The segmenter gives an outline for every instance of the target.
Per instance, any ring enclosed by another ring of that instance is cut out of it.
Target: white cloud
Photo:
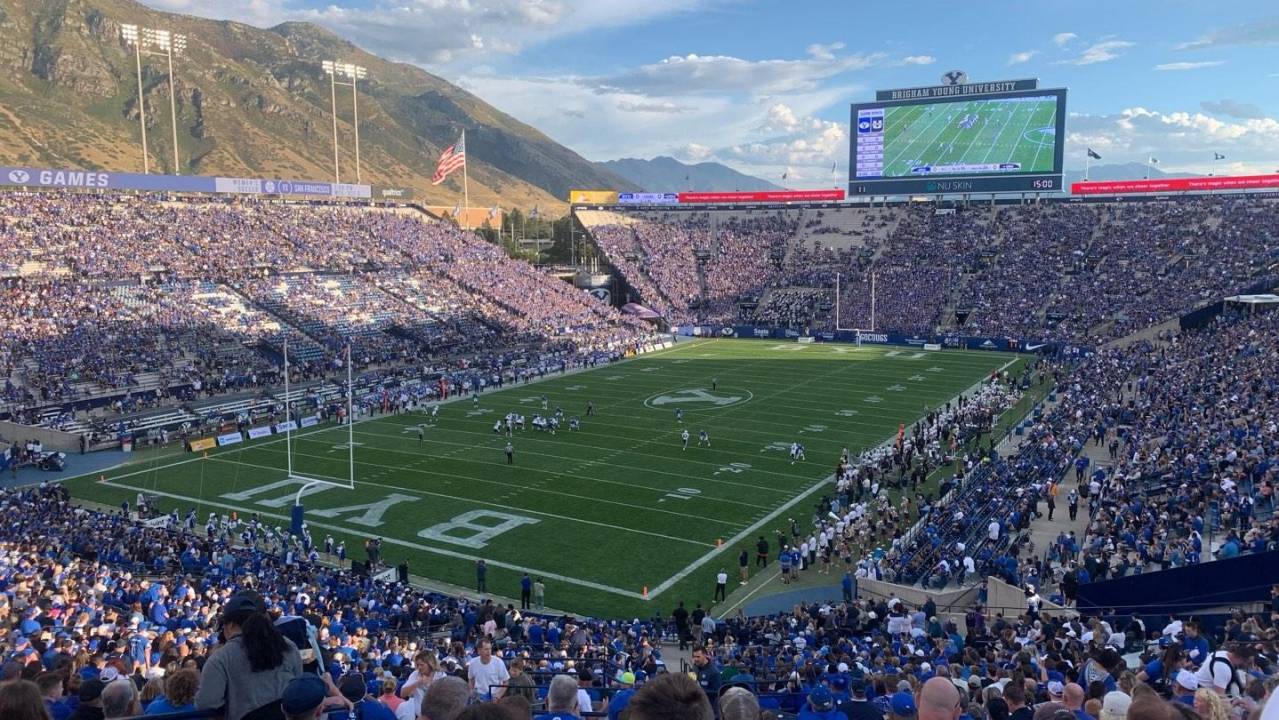
[[[1010,66],[1029,62],[1034,56],[1038,54],[1038,51],[1032,50],[1015,53],[1010,55],[1007,64]]]
[[[713,157],[713,150],[707,146],[695,143],[690,143],[676,150],[676,155],[691,162],[703,162]]]
[[[1158,71],[1185,71],[1218,66],[1225,64],[1225,60],[1218,60],[1214,61],[1184,62],[1173,62],[1156,65],[1154,69]]]
[[[1209,113],[1244,119],[1255,119],[1264,118],[1265,114],[1260,107],[1254,104],[1239,102],[1228,98],[1217,101],[1204,101],[1200,103],[1200,108]]]
[[[561,77],[518,77],[490,70],[467,75],[458,84],[593,160],[669,154],[690,162],[719,161],[745,173],[777,181],[787,165],[795,171],[786,182],[796,187],[830,187],[830,164],[846,165],[849,150],[845,101],[866,91],[862,86],[836,85],[799,93],[775,93],[764,98],[747,93],[700,94],[695,102],[685,102],[681,96],[635,93],[597,87],[593,78]],[[684,112],[635,112],[624,109],[635,105],[675,106],[685,108]],[[841,106],[835,120],[823,120],[815,114],[833,106]]]
[[[616,74],[592,79],[595,86],[603,90],[656,94],[679,95],[718,93],[772,94],[807,91],[817,87],[820,81],[877,64],[885,58],[882,53],[824,57],[826,45],[816,51],[810,46],[810,58],[750,60],[729,56],[692,54],[668,57],[658,62],[639,66]]]
[[[667,101],[653,102],[639,102],[627,100],[617,102],[617,108],[627,112],[648,113],[675,114],[687,112],[690,108]]]
[[[1134,46],[1136,43],[1120,40],[1105,40],[1091,45],[1085,49],[1077,56],[1071,59],[1060,61],[1064,64],[1070,64],[1083,66],[1105,62],[1116,59],[1122,50]]]
[[[1174,48],[1180,50],[1237,45],[1250,46],[1279,46],[1279,15],[1249,22],[1212,30],[1193,41],[1179,44]]]
[[[288,20],[313,22],[382,57],[433,67],[500,54],[509,55],[553,39],[603,28],[636,25],[676,13],[691,12],[714,0],[652,0],[639,4],[613,0],[397,0],[337,0],[315,7],[308,7],[307,0],[222,0],[216,3],[205,0],[143,0],[146,4],[159,9],[224,20],[232,20],[264,27]]]
[[[1105,156],[1107,162],[1142,162],[1152,154],[1161,160],[1161,169],[1177,172],[1209,172],[1214,151],[1225,154],[1239,165],[1233,171],[1269,172],[1279,165],[1279,121],[1269,116],[1226,121],[1201,112],[1178,111],[1164,112],[1133,106],[1113,115],[1072,114],[1068,122],[1067,157],[1074,158],[1081,164],[1085,147],[1091,147]]]
[[[844,42],[835,42],[828,44],[820,44],[816,43],[808,46],[807,51],[809,55],[817,59],[826,60],[832,60],[835,56],[835,52],[846,47]]]
[[[1053,43],[1059,47],[1063,47],[1073,40],[1079,37],[1076,33],[1070,32],[1062,32],[1054,35],[1052,39]]]
[[[902,62],[908,65],[930,65],[936,62],[936,58],[934,56],[926,55],[912,55],[904,58]]]

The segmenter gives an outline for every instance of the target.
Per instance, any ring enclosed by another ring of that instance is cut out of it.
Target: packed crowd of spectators
[[[1279,258],[1279,201],[1235,196],[1102,204],[1069,203],[941,208],[925,204],[883,208],[854,207],[805,211],[797,222],[787,216],[717,213],[715,241],[706,212],[641,216],[635,224],[591,229],[607,258],[652,306],[672,321],[726,322],[737,317],[737,299],[761,296],[766,288],[789,287],[832,290],[839,274],[841,287],[838,326],[909,333],[958,332],[1096,345],[1132,333],[1219,298],[1279,280],[1272,267]],[[707,252],[705,303],[690,313],[702,293],[695,255]],[[769,259],[785,257],[780,266]]]
[[[993,379],[954,408],[950,404],[927,414],[898,445],[872,450],[840,463],[838,494],[822,500],[809,528],[778,533],[778,542],[797,552],[796,571],[851,562],[846,546],[877,548],[859,561],[854,575],[935,588],[997,576],[1016,586],[1058,587],[1069,604],[1079,584],[1279,548],[1279,515],[1275,515],[1275,486],[1279,476],[1279,428],[1274,421],[1279,369],[1272,339],[1279,330],[1279,312],[1227,313],[1206,327],[1147,343],[1105,350],[1078,360],[1045,361],[1019,378]],[[1023,429],[1014,452],[1006,456],[970,441],[991,428],[1001,412],[1015,403],[1023,387],[1045,383],[1056,392],[1053,404]],[[1055,503],[1080,505],[1090,518],[1085,534],[1063,533],[1048,547],[1034,548],[1027,531],[1033,521],[1048,513],[1049,495]],[[929,473],[939,469],[945,475],[935,496],[919,491]],[[1090,448],[1110,459],[1091,470],[1084,451]],[[889,490],[900,492],[900,503],[890,501]]]
[[[1279,328],[1279,312],[1221,317],[1209,327],[1179,335],[1157,345],[1142,343],[1102,354],[1116,380],[1088,436],[1111,460],[1110,465],[1080,475],[1079,492],[1089,499],[1091,523],[1076,557],[1089,578],[1099,579],[1187,565],[1217,557],[1224,558],[1279,547],[1279,522],[1275,513],[1275,486],[1279,476],[1279,427],[1275,422],[1279,365],[1274,349],[1274,337]]]
[[[1025,707],[1062,708],[1073,719],[1253,720],[1276,687],[1279,598],[1271,612],[1232,617],[1213,631],[1175,617],[1162,631],[1125,617],[1057,617],[1034,610],[986,611],[981,605],[944,621],[932,600],[914,607],[895,598],[806,604],[776,615],[711,618],[700,607],[642,620],[593,620],[426,592],[399,582],[376,581],[330,565],[330,538],[293,537],[254,516],[180,517],[176,507],[166,525],[76,506],[61,487],[0,491],[0,703],[6,720],[94,719],[211,709],[233,720],[262,717],[310,718],[322,706],[343,716],[437,720],[585,716],[754,720],[797,712],[804,718],[879,720],[1009,720]],[[662,658],[675,643],[695,643],[687,675]],[[1135,715],[1130,709],[1144,704],[1166,714]],[[1124,651],[1140,653],[1140,661],[1125,663]]]
[[[0,326],[0,399],[12,412],[47,403],[76,402],[111,394],[142,394],[197,382],[203,388],[240,386],[277,366],[287,341],[292,362],[332,369],[349,343],[358,365],[410,362],[465,352],[501,353],[508,346],[563,349],[567,344],[587,350],[617,347],[648,335],[647,327],[448,223],[430,221],[416,212],[318,204],[49,192],[0,194]]]

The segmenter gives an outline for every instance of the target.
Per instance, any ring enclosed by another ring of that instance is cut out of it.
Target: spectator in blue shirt
[[[180,670],[164,679],[164,694],[154,700],[146,707],[145,715],[151,715],[191,711],[195,709],[194,698],[199,685],[199,678],[197,672],[191,669]]]

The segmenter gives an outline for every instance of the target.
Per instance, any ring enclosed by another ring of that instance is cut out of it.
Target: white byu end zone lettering
[[[521,526],[538,523],[537,519],[505,512],[486,510],[473,510],[456,516],[448,521],[421,530],[416,534],[421,538],[454,544],[473,549],[482,549],[497,536]],[[480,520],[497,519],[497,524],[484,524]],[[469,534],[458,536],[449,533],[466,530]]]
[[[300,480],[284,479],[245,490],[221,495],[222,498],[239,502],[247,502],[256,496],[261,495],[285,488],[290,488],[287,492],[277,497],[254,501],[256,504],[271,508],[281,508],[293,505],[298,495],[297,488],[307,485],[301,492],[301,497],[307,497],[334,488],[333,484],[315,484]]]

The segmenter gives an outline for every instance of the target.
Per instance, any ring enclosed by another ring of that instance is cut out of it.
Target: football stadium
[[[0,63],[15,59],[0,95],[0,720],[569,720],[1279,720],[1279,342],[1279,181],[1272,105],[1206,100],[1195,115],[1165,97],[1170,73],[1186,96],[1230,81],[1213,69],[1229,61],[1161,60],[1148,90],[1098,75],[1096,66],[1133,69],[1156,50],[1115,35],[1080,37],[1030,9],[990,47],[945,46],[983,78],[855,41],[808,44],[799,60],[728,56],[717,40],[828,22],[813,8],[647,9],[643,17],[601,18],[602,8],[456,6],[468,43],[445,39],[439,14],[354,4],[197,8],[182,3],[93,0],[87,3],[0,3]],[[1224,15],[1167,21],[1181,54],[1211,48],[1240,67],[1273,24],[1243,4]],[[928,36],[903,9],[875,8],[886,38]],[[646,46],[672,48],[665,60],[603,74]],[[635,159],[629,148],[680,147],[679,158]],[[695,41],[679,30],[688,19],[723,36]],[[564,77],[518,75],[525,61]],[[1147,104],[1106,115],[1115,98]]]

